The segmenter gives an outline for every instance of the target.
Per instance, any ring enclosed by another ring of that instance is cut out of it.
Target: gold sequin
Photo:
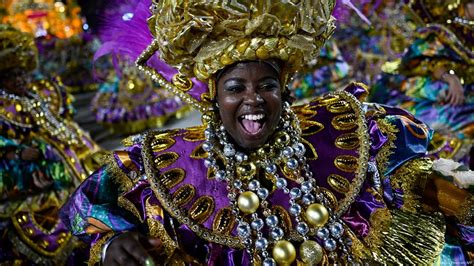
[[[215,206],[214,200],[212,197],[208,196],[202,196],[194,202],[192,206],[189,210],[189,216],[198,223],[201,223],[207,220],[214,210]]]
[[[180,183],[181,183],[185,176],[185,170],[180,168],[176,168],[167,171],[161,174],[159,178],[162,184],[169,189],[173,188],[175,186]]]
[[[328,176],[327,181],[330,186],[336,191],[343,194],[349,192],[350,188],[350,182],[344,177],[336,174],[332,174]]]
[[[352,150],[358,147],[359,145],[359,138],[357,133],[349,133],[341,135],[335,139],[335,146],[341,149],[348,150]]]
[[[155,152],[160,152],[165,150],[173,146],[176,142],[174,139],[170,138],[165,138],[161,137],[159,138],[155,136],[155,141],[154,139],[151,143],[152,150]]]
[[[333,127],[338,130],[349,130],[354,128],[357,126],[356,119],[356,115],[353,113],[345,113],[347,114],[342,114],[337,116],[333,118],[331,124],[332,122]]]
[[[324,188],[320,188],[320,192],[325,195],[323,196],[328,199],[330,204],[330,206],[331,208],[336,209],[338,205],[338,201],[335,195],[328,189]]]
[[[358,160],[356,157],[349,155],[343,155],[336,157],[336,159],[334,161],[335,166],[340,170],[346,172],[355,172],[357,168],[358,164]]]
[[[195,189],[193,185],[187,184],[177,189],[172,195],[173,201],[178,207],[180,207],[189,203],[195,195]]]
[[[230,208],[223,208],[218,211],[214,219],[212,228],[216,233],[225,234],[230,234],[235,226],[236,221],[234,216]]]
[[[154,160],[156,167],[161,169],[169,166],[175,162],[179,157],[179,155],[175,152],[166,152],[157,156]]]
[[[301,121],[301,124],[302,136],[310,136],[315,134],[323,130],[324,129],[324,125],[321,123],[314,121]]]
[[[352,109],[349,103],[345,101],[341,100],[340,101],[333,103],[327,106],[327,110],[332,113],[344,113],[352,110]]]

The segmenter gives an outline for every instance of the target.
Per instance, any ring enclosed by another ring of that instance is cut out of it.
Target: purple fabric
[[[469,226],[460,224],[458,225],[461,242],[462,240],[466,246],[470,248],[474,248],[474,226]]]
[[[375,120],[370,120],[368,124],[369,135],[371,136],[371,140],[370,155],[375,156],[380,149],[387,143],[388,139],[388,137],[384,135],[383,134],[380,130]]]

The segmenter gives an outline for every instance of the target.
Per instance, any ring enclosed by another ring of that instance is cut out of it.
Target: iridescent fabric
[[[339,88],[342,88],[349,83],[349,79],[351,74],[351,68],[344,59],[339,49],[334,41],[328,41],[323,47],[315,65],[307,66],[305,70],[299,72],[294,76],[289,85],[290,90],[294,93],[294,97],[298,100],[303,99],[310,99],[313,97],[334,91]]]
[[[434,25],[420,30],[418,39],[416,39],[404,55],[398,68],[398,74],[385,73],[373,88],[371,92],[371,100],[378,102],[399,106],[408,110],[420,119],[442,134],[465,140],[474,140],[474,92],[473,65],[474,55],[456,41],[456,37],[448,30],[442,26]],[[443,81],[434,79],[432,75],[434,68],[442,65],[445,69],[454,71],[463,85],[465,100],[464,104],[456,106],[449,105],[445,101],[449,85]]]
[[[35,102],[35,107],[28,105],[19,97],[6,93],[2,89],[0,96],[0,196],[2,201],[0,205],[0,263],[13,264],[28,264],[55,265],[65,263],[68,259],[72,262],[76,253],[81,251],[75,249],[80,246],[63,223],[59,220],[58,211],[73,190],[90,172],[92,165],[90,154],[99,150],[98,146],[71,120],[70,100],[64,92],[64,88],[54,83],[46,81],[40,81],[32,84],[31,92],[22,97],[39,97],[37,98],[28,98],[29,103]],[[79,134],[75,142],[69,143],[58,135],[54,135],[42,120],[42,115],[47,117],[51,114],[39,113],[33,110],[46,106],[53,115],[67,127],[68,132],[74,131]],[[22,159],[22,152],[27,148],[35,148],[39,150],[39,158],[32,160]]]
[[[434,261],[441,251],[444,240],[444,225],[430,215],[409,214],[408,207],[415,192],[408,187],[416,187],[428,160],[424,159],[431,132],[426,126],[401,109],[371,104],[361,104],[347,92],[340,92],[330,96],[321,96],[302,106],[293,107],[300,119],[310,168],[316,174],[319,185],[325,189],[334,209],[340,211],[343,219],[354,238],[353,253],[360,258],[373,262],[377,258],[388,261],[387,251],[397,255],[398,263],[407,263],[411,259],[402,253],[403,241],[389,242],[398,234],[412,234],[410,251],[416,258],[410,262]],[[125,150],[114,152],[110,162],[91,176],[81,185],[62,210],[63,219],[75,234],[93,244],[91,263],[99,262],[102,245],[112,233],[133,229],[162,240],[164,249],[174,262],[182,261],[188,264],[196,261],[206,265],[249,265],[248,253],[242,251],[239,239],[236,235],[235,218],[230,210],[225,183],[217,181],[204,164],[205,153],[202,149],[204,126],[185,129],[151,132],[125,140],[129,147]],[[276,189],[267,199],[272,208],[279,208],[288,218],[285,223],[295,223],[287,212],[288,207],[288,195]],[[352,85],[346,90],[361,98],[367,93],[362,87]],[[296,185],[295,180],[283,172],[291,188]],[[338,122],[341,117],[352,117],[351,121],[343,125]],[[213,203],[199,209],[203,198]],[[197,207],[201,216],[192,216]],[[400,187],[399,182],[405,182],[412,185]],[[221,218],[231,223],[221,224]],[[429,239],[425,238],[425,233],[434,237]],[[412,175],[407,176],[404,171],[411,171]],[[119,191],[112,183],[120,186]],[[188,254],[183,257],[175,254]],[[415,224],[424,224],[421,228]]]

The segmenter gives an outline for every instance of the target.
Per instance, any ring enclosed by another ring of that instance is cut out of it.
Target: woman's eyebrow
[[[244,80],[246,79],[240,78],[234,77],[236,78],[230,78],[224,81],[224,85],[225,84],[233,82],[238,82],[242,83],[246,81]]]

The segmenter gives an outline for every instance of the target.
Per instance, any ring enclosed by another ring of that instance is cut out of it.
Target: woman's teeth
[[[253,135],[258,133],[262,127],[265,116],[264,114],[260,114],[254,115],[250,114],[248,115],[244,115],[240,117],[241,119],[241,123],[245,130],[249,133]]]
[[[241,119],[244,119],[254,121],[260,120],[264,118],[266,116],[263,114],[260,114],[256,115],[245,115],[241,116]]]

